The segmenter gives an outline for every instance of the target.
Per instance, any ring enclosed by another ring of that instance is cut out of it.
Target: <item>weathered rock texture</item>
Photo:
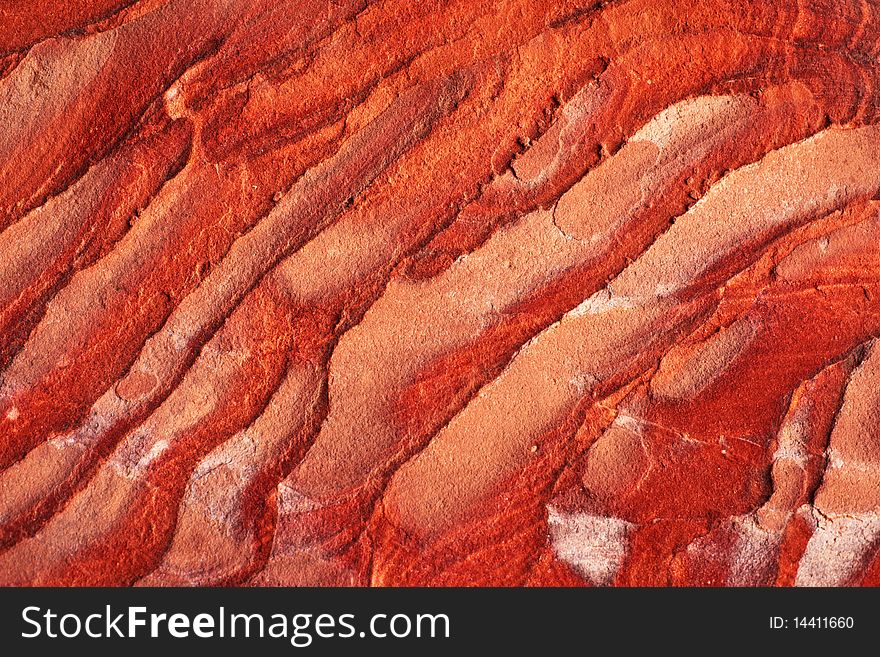
[[[880,583],[880,244],[880,4],[874,0],[379,0],[128,0],[15,2],[0,13],[0,583],[55,585],[843,585]]]

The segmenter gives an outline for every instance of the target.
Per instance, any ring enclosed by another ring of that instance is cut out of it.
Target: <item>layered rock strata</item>
[[[0,14],[0,579],[5,585],[780,585],[874,585],[880,583],[880,39],[880,6],[872,0],[378,1],[104,0],[10,4]]]

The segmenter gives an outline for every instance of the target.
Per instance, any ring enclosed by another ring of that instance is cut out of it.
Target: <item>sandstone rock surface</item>
[[[333,0],[86,0],[14,2],[0,8],[0,585],[513,585],[607,586],[880,585],[880,5],[874,0]]]

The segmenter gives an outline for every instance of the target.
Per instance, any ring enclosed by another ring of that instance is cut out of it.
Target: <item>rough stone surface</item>
[[[874,0],[334,0],[92,0],[14,2],[0,8],[0,585],[880,585],[880,299],[880,5]]]

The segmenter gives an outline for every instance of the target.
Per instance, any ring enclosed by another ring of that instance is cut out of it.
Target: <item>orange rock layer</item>
[[[512,0],[476,1],[82,0],[6,3],[0,18],[0,585],[875,585],[880,583],[880,291],[880,5],[874,0]]]

